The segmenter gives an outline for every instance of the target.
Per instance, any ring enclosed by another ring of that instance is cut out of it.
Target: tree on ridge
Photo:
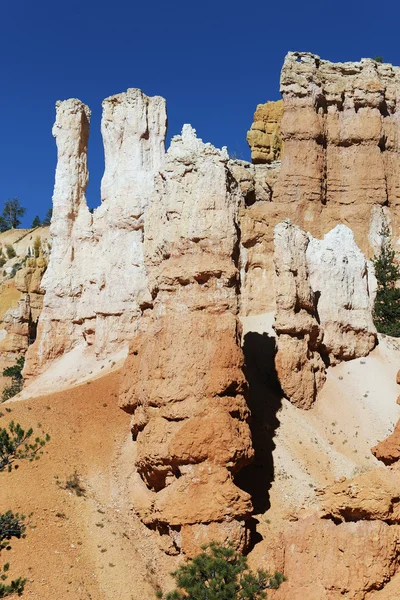
[[[20,203],[18,198],[14,197],[13,199],[8,199],[4,204],[2,215],[0,217],[0,230],[5,231],[16,228],[21,224],[20,217],[23,217],[26,211],[26,210]]]

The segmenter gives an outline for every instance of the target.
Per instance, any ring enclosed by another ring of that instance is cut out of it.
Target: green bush
[[[3,402],[13,397],[19,393],[22,389],[23,385],[23,380],[22,371],[24,366],[25,358],[22,356],[17,359],[16,364],[10,367],[5,368],[2,373],[4,377],[12,377],[11,385],[5,388],[2,393],[2,400]]]
[[[160,590],[157,594],[158,598],[168,600],[261,600],[266,598],[266,589],[277,589],[285,579],[284,574],[276,573],[272,576],[261,570],[254,573],[249,571],[246,557],[235,551],[232,545],[225,547],[216,543],[212,543],[204,547],[201,553],[181,566],[172,575],[177,583],[178,588],[164,596]]]
[[[383,63],[383,57],[380,55],[376,55],[373,60],[378,63]]]
[[[378,332],[395,337],[400,337],[400,289],[396,287],[400,279],[400,267],[396,260],[396,254],[392,247],[390,231],[387,225],[381,228],[380,235],[382,241],[380,251],[373,260],[378,287],[375,301],[373,314],[374,322]]]
[[[38,459],[43,447],[50,438],[47,433],[44,440],[37,437],[32,445],[29,441],[33,433],[32,429],[24,431],[19,424],[15,425],[12,421],[7,428],[0,428],[0,473],[6,469],[11,470],[15,461],[26,459],[31,460]],[[25,532],[26,528],[23,522],[24,516],[17,513],[15,514],[10,510],[5,513],[0,515],[0,552],[5,549],[9,551],[10,547],[9,541],[14,537],[18,539],[25,537]],[[9,563],[5,563],[0,570],[0,599],[16,594],[21,597],[27,580],[20,577],[12,581],[8,584],[4,582],[8,579]],[[14,465],[16,469],[18,465]]]
[[[24,459],[33,460],[37,460],[42,452],[42,447],[51,439],[47,433],[44,439],[36,437],[33,443],[29,443],[33,433],[32,427],[26,431],[18,424],[11,421],[8,428],[0,428],[0,472],[6,470],[11,471],[13,467],[18,468],[14,463]]]
[[[0,515],[0,551],[4,549],[10,550],[10,540],[14,537],[18,539],[25,537],[25,526],[23,522],[24,516],[12,513],[12,511],[8,511],[5,513]],[[12,581],[8,584],[4,583],[8,577],[7,573],[9,569],[9,563],[6,563],[0,570],[0,598],[4,598],[12,594],[16,594],[21,596],[25,586],[26,580],[21,578]]]

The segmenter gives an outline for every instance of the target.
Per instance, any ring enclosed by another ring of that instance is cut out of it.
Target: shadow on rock
[[[249,331],[244,337],[245,373],[249,386],[248,403],[252,416],[252,420],[250,425],[255,453],[254,461],[248,466],[241,470],[235,478],[235,483],[252,496],[255,515],[263,513],[270,508],[269,491],[274,478],[274,469],[272,453],[275,447],[273,440],[276,431],[280,423],[277,417],[277,413],[281,407],[283,394],[276,373],[274,361],[276,350],[276,339],[270,336]]]

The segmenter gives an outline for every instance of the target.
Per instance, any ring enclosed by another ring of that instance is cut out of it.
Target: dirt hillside
[[[2,552],[1,561],[11,563],[11,577],[23,576],[28,580],[23,598],[46,600],[70,598],[100,600],[136,600],[153,598],[157,584],[163,584],[158,573],[172,571],[176,560],[162,554],[150,539],[150,533],[131,513],[129,503],[129,487],[133,464],[133,446],[129,433],[129,417],[117,407],[117,398],[119,374],[115,372],[102,378],[56,394],[2,404],[0,426],[5,427],[12,419],[26,428],[32,425],[35,434],[49,433],[51,438],[41,459],[32,463],[22,462],[16,471],[0,474],[0,513],[9,509],[27,515],[28,526],[26,539],[13,541],[11,552]],[[75,471],[86,493],[81,497],[62,488]]]

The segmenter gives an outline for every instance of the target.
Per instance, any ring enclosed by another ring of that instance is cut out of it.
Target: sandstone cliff
[[[339,222],[347,225],[354,233],[356,243],[368,259],[379,244],[379,231],[383,222],[389,223],[395,240],[400,236],[399,189],[398,103],[397,98],[400,81],[400,68],[363,58],[359,63],[331,63],[311,54],[290,52],[286,57],[281,74],[281,89],[284,107],[281,125],[281,134],[285,149],[270,202],[259,199],[246,210],[242,221],[242,235],[247,251],[244,285],[245,291],[242,309],[245,314],[255,314],[273,309],[275,292],[271,282],[273,270],[271,251],[274,225],[287,218],[319,239]],[[252,290],[258,289],[258,300]],[[268,143],[264,152],[270,152]]]

